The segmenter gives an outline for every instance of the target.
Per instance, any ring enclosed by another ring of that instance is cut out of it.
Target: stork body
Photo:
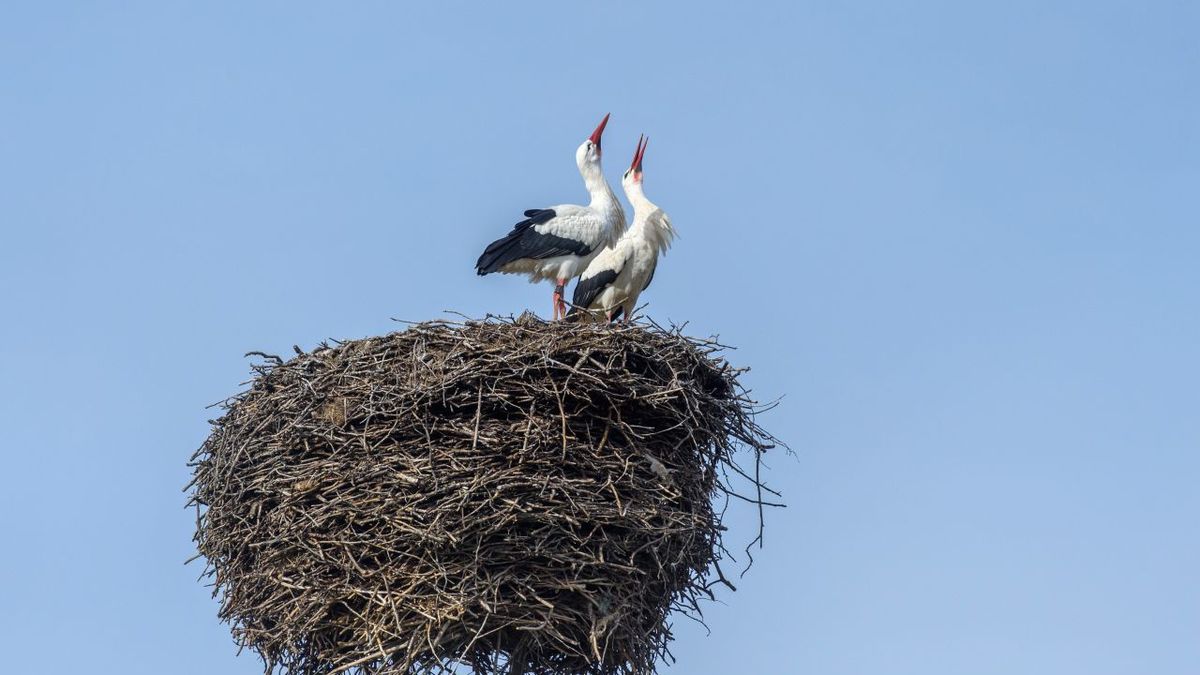
[[[614,320],[623,314],[626,324],[630,321],[640,295],[649,285],[653,279],[659,256],[665,253],[675,235],[673,225],[665,212],[646,198],[642,186],[642,160],[646,145],[640,140],[632,164],[621,182],[634,211],[633,224],[614,244],[601,251],[588,265],[575,288],[572,315],[581,314],[587,321]]]
[[[587,206],[564,204],[524,211],[525,219],[517,223],[508,235],[491,243],[476,262],[477,274],[484,275],[495,272],[527,275],[532,282],[550,279],[556,282],[553,300],[553,315],[556,320],[567,311],[563,293],[566,282],[579,275],[600,252],[623,234],[626,225],[625,214],[616,196],[603,175],[601,163],[601,136],[608,120],[607,114],[594,132],[576,151],[576,162],[591,199]]]

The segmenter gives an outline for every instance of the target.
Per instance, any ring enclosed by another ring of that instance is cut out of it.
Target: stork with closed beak
[[[607,113],[589,138],[580,145],[576,152],[576,162],[591,199],[587,206],[565,204],[524,211],[525,220],[516,223],[508,235],[491,243],[476,262],[477,273],[482,276],[494,272],[528,275],[533,283],[547,278],[556,282],[553,298],[553,318],[558,319],[565,315],[567,308],[563,295],[566,282],[579,275],[601,250],[621,236],[626,226],[625,212],[603,174],[601,164],[601,138],[609,117]]]
[[[676,234],[668,215],[645,197],[642,182],[643,176],[642,165],[648,138],[640,138],[630,167],[622,178],[622,186],[634,210],[632,226],[613,245],[605,249],[587,266],[575,288],[571,313],[573,317],[580,314],[593,321],[606,320],[612,322],[623,313],[626,325],[630,321],[640,295],[652,281],[659,256],[664,254]]]

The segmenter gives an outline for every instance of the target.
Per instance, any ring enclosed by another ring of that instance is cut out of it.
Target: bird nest
[[[763,487],[757,478],[760,456],[774,440],[753,421],[756,411],[718,345],[653,325],[618,328],[522,319],[420,323],[386,336],[336,343],[285,361],[265,355],[248,390],[223,403],[225,412],[194,457],[190,503],[197,508],[196,543],[237,643],[262,655],[267,673],[324,674],[479,673],[595,674],[652,673],[659,659],[670,658],[668,616],[677,609],[697,618],[701,600],[723,581],[722,506],[734,494],[759,506],[760,537]],[[751,453],[744,469],[734,459],[742,448]]]

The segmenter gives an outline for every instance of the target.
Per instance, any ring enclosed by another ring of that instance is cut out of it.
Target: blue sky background
[[[10,672],[259,673],[257,657],[236,652],[193,563],[192,514],[183,509],[188,457],[207,434],[208,405],[236,391],[249,374],[243,353],[388,332],[401,319],[549,310],[549,287],[473,274],[474,257],[529,207],[585,198],[572,153],[605,111],[614,113],[605,141],[608,176],[618,179],[641,131],[649,134],[646,192],[669,211],[681,234],[646,296],[650,314],[741,347],[733,357],[761,398],[787,397],[763,422],[797,451],[772,457],[770,477],[791,506],[771,514],[759,564],[707,614],[712,633],[681,619],[672,673],[1100,675],[1197,673],[1200,629],[1200,270],[1200,4],[1185,2],[1095,2],[425,3],[159,2],[5,4],[0,11],[0,275],[3,470],[0,474],[0,638]],[[753,521],[739,514],[730,537],[752,538]]]

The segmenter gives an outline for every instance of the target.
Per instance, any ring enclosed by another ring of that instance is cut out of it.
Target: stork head
[[[635,185],[640,191],[642,180],[642,164],[646,146],[648,143],[648,137],[640,136],[630,167],[624,174],[622,178],[622,185],[628,193]]]
[[[601,143],[602,135],[609,119],[610,114],[606,114],[595,129],[589,138],[582,143],[577,150],[577,163],[581,170],[586,166],[590,165],[598,167],[602,156]]]

